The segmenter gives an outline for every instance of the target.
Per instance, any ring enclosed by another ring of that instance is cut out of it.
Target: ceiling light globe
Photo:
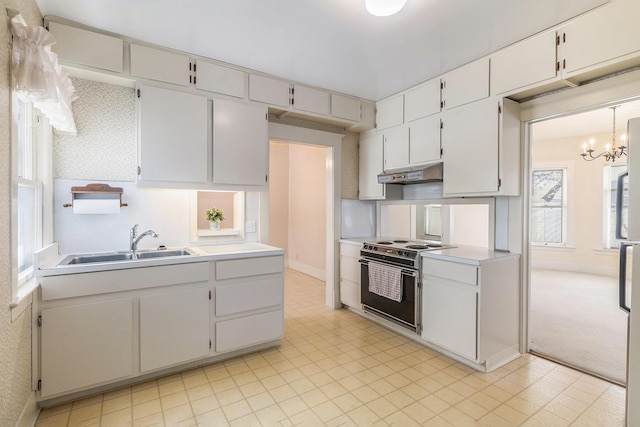
[[[394,14],[400,11],[406,4],[407,0],[365,0],[365,5],[367,10],[371,15],[378,16],[389,16]]]

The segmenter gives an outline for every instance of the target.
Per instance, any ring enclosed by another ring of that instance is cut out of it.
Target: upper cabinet
[[[81,65],[88,66],[110,71],[123,73],[124,43],[122,39],[101,34],[55,22],[49,22],[47,27],[56,40],[52,48],[61,60],[70,62]]]
[[[404,116],[405,122],[410,122],[414,120],[432,115],[440,112],[441,106],[441,96],[440,79],[433,79],[405,93],[404,98]]]
[[[409,128],[405,126],[397,126],[384,132],[384,170],[387,171],[409,166],[410,159],[409,142]]]
[[[138,45],[132,43],[130,47],[131,51],[131,75],[137,77],[165,82],[183,86],[188,86],[192,83],[193,77],[192,71],[193,65],[188,55],[152,48],[146,46]]]
[[[616,0],[562,27],[559,31],[560,35],[559,56],[563,75],[568,78],[576,77],[576,80],[581,81],[631,66],[640,63],[640,2],[636,0]]]
[[[489,96],[489,58],[485,57],[477,61],[465,65],[445,74],[442,78],[441,84],[442,90],[442,109],[450,109],[465,104],[485,98]]]
[[[292,91],[293,96],[291,101],[294,109],[314,113],[316,114],[329,115],[331,107],[330,106],[331,102],[330,95],[328,92],[322,90],[295,84]]]
[[[251,100],[277,106],[289,108],[291,101],[291,86],[289,82],[284,81],[261,76],[253,74],[249,74],[249,99]]]
[[[376,126],[378,131],[400,125],[404,123],[404,95],[398,95],[377,103],[376,108],[377,108],[376,117]]]
[[[556,31],[548,31],[501,50],[491,56],[491,74],[490,85],[492,95],[503,94],[521,89],[529,86],[544,83],[557,77],[556,39]]]
[[[139,185],[163,182],[186,185],[208,183],[208,168],[207,159],[209,155],[208,130],[208,114],[207,97],[148,86],[140,86],[138,90],[138,117]]]
[[[441,158],[441,120],[439,116],[435,115],[419,119],[409,123],[409,157],[411,166],[418,166],[438,162]]]
[[[443,114],[442,144],[443,150],[443,192],[445,196],[481,196],[492,195],[517,196],[520,192],[520,131],[519,104],[512,100],[492,97],[487,99],[472,103],[449,111]]]
[[[383,169],[383,135],[376,135],[369,138],[361,139],[359,145],[359,199],[364,200],[376,200],[385,198],[385,185],[377,183],[377,175],[381,173]]]
[[[245,86],[246,74],[241,71],[227,67],[221,66],[208,61],[198,59],[195,63],[196,73],[195,88],[211,92],[218,93],[238,98],[245,98]]]
[[[213,183],[249,186],[266,186],[268,179],[267,173],[268,167],[268,132],[267,111],[266,107],[247,104],[239,102],[216,99],[213,102]]]
[[[346,119],[351,121],[358,122],[363,119],[363,107],[362,102],[358,99],[353,98],[336,94],[331,94],[331,115],[338,118]]]

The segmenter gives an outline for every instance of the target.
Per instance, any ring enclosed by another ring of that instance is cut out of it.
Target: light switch
[[[245,231],[248,232],[256,232],[256,221],[252,220],[248,221],[246,221],[245,226]]]

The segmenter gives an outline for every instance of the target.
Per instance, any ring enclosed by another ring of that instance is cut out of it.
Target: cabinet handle
[[[556,66],[556,71],[560,71],[560,63],[561,62],[557,61]]]
[[[563,33],[563,43],[566,43],[566,33]]]
[[[563,59],[563,69],[566,69],[566,59]]]

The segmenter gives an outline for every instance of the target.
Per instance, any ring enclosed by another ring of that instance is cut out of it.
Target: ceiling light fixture
[[[626,134],[621,135],[622,145],[616,147],[616,130],[615,111],[619,106],[614,106],[609,108],[611,108],[613,112],[613,121],[612,142],[605,145],[605,151],[595,156],[593,154],[595,150],[593,149],[595,142],[595,138],[590,138],[588,146],[586,142],[582,144],[583,152],[580,154],[585,161],[592,161],[600,157],[604,157],[606,161],[610,161],[615,162],[616,159],[624,156],[628,156],[626,152],[627,148],[625,144],[626,138]]]
[[[400,11],[406,4],[407,0],[365,0],[365,5],[367,10],[371,15],[378,16],[389,16],[394,14]]]

